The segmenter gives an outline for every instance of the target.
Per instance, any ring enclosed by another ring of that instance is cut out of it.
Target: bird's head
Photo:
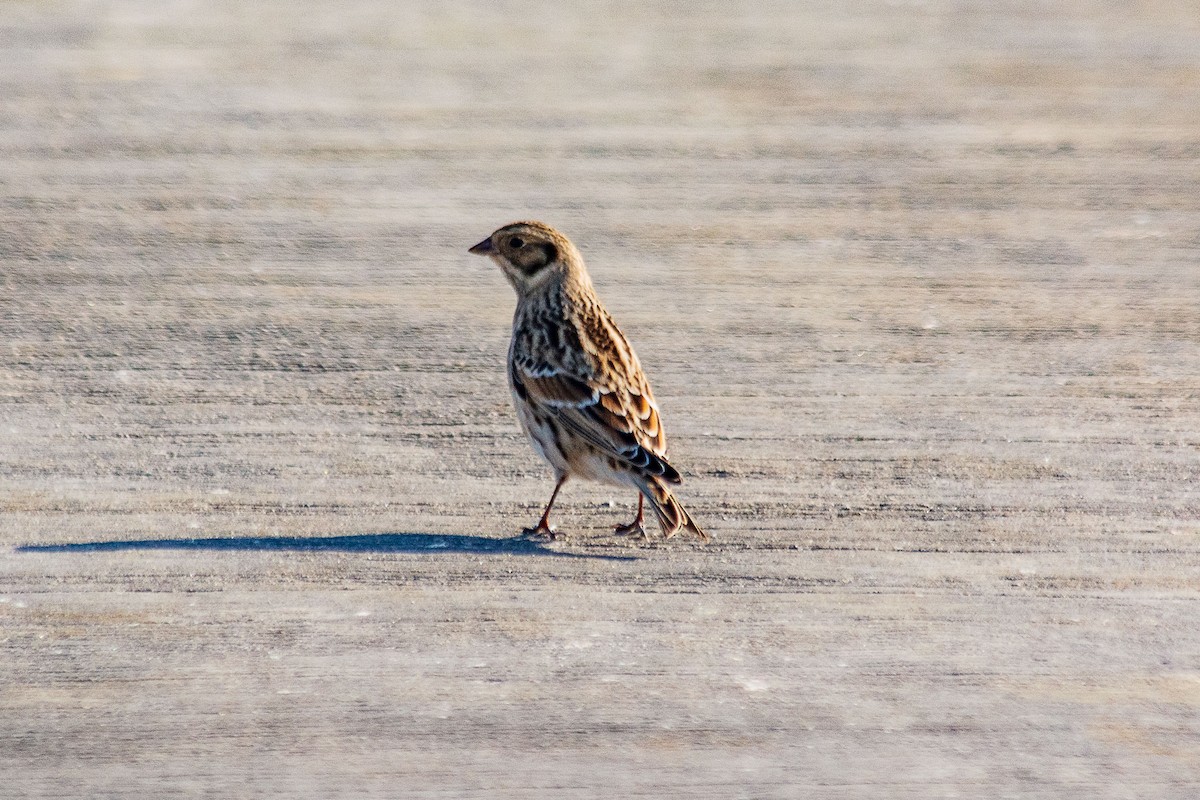
[[[489,256],[496,262],[520,296],[526,296],[549,284],[556,278],[584,273],[582,257],[567,237],[548,225],[533,220],[509,224],[497,229],[490,236],[469,249],[471,253]]]

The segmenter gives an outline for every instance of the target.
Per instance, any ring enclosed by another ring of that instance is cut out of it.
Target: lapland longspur
[[[578,477],[637,489],[638,511],[632,523],[616,527],[619,533],[644,535],[643,499],[648,501],[666,538],[684,528],[706,541],[708,537],[666,486],[682,482],[679,473],[666,459],[666,441],[658,408],[635,353],[597,296],[578,249],[562,234],[541,222],[518,222],[499,228],[469,252],[492,257],[518,294],[508,361],[509,381],[519,421],[537,453],[552,466],[557,483],[539,523],[524,534],[557,537],[548,519],[559,490],[570,477]]]

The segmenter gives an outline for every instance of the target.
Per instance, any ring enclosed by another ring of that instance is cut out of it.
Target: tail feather
[[[682,529],[692,532],[701,540],[706,542],[711,539],[694,521],[680,502],[658,479],[649,479],[642,489],[661,528],[665,538],[670,538]]]

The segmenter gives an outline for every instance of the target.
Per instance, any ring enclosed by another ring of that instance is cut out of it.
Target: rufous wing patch
[[[530,394],[538,400],[552,404],[563,405],[581,405],[595,402],[597,392],[586,382],[563,372],[550,375],[531,376],[527,373],[522,376],[522,382]]]

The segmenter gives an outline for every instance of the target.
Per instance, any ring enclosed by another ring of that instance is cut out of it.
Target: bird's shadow
[[[466,535],[411,533],[387,533],[315,537],[284,536],[188,538],[82,542],[17,546],[14,551],[21,553],[68,553],[143,550],[288,551],[321,552],[437,554],[444,553],[537,556],[618,561],[638,560],[634,555],[608,555],[560,551],[547,546],[546,542],[525,538],[494,538]]]

